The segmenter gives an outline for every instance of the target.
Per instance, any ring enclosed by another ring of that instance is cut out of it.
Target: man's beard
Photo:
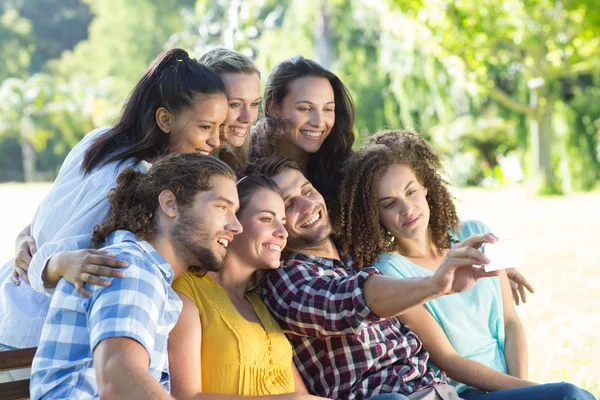
[[[179,221],[175,226],[171,234],[172,242],[178,259],[182,260],[186,265],[191,273],[202,274],[208,271],[216,272],[223,268],[224,259],[219,260],[209,246],[210,241],[215,239],[208,237],[206,230],[204,226],[197,217],[186,211],[181,213]]]
[[[293,250],[305,250],[320,246],[328,240],[332,232],[332,228],[330,224],[325,224],[319,228],[316,235],[307,235],[289,234],[287,241],[286,249]]]

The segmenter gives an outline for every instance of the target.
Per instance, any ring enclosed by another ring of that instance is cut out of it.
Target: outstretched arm
[[[483,252],[477,250],[484,243],[494,242],[497,238],[490,234],[472,235],[448,251],[442,264],[431,277],[403,279],[387,278],[379,276],[370,277],[365,284],[364,293],[367,305],[377,315],[383,318],[398,316],[417,306],[444,295],[462,292],[470,288],[481,278],[493,276],[497,276],[499,272],[485,272],[482,268],[478,268],[474,266],[490,263]]]
[[[535,383],[504,374],[484,365],[461,356],[455,350],[435,318],[429,313],[425,307],[421,306],[407,312],[400,316],[399,320],[410,327],[419,337],[429,352],[433,363],[448,374],[450,378],[482,390],[490,391],[523,387],[536,385]]]

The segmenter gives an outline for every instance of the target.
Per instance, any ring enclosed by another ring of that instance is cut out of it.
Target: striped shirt
[[[131,232],[120,230],[111,234],[107,240],[106,250],[129,263],[124,278],[108,278],[113,284],[108,287],[85,285],[93,292],[90,298],[81,296],[73,285],[62,278],[54,293],[38,349],[33,362],[30,389],[32,399],[81,399],[98,398],[95,368],[93,362],[93,350],[104,339],[122,337],[133,339],[142,345],[149,354],[150,362],[148,372],[169,392],[170,384],[167,345],[167,339],[181,312],[182,302],[170,286],[173,279],[173,270],[151,245],[138,239]]]
[[[37,346],[50,301],[48,296],[52,293],[44,289],[42,278],[42,271],[50,257],[62,251],[90,248],[91,242],[91,234],[95,225],[103,221],[109,211],[110,205],[106,197],[110,189],[116,186],[116,177],[122,169],[135,163],[134,159],[129,159],[121,164],[114,162],[96,168],[86,176],[81,167],[85,153],[94,140],[109,129],[104,128],[93,131],[81,140],[71,151],[66,158],[55,181],[50,190],[40,203],[31,224],[31,233],[36,242],[38,249],[31,262],[28,273],[31,286],[24,282],[18,287],[10,279],[14,263],[13,259],[0,268],[0,344],[18,348],[33,347]]]
[[[288,336],[294,348],[294,361],[310,392],[331,399],[355,400],[366,399],[377,394],[388,393],[410,394],[429,386],[446,383],[444,373],[438,376],[434,370],[428,367],[429,355],[414,332],[394,318],[381,319],[370,310],[363,296],[363,284],[372,274],[380,274],[377,269],[370,267],[358,271],[349,256],[338,260],[296,253],[286,253],[282,268],[269,272],[261,292],[263,299]]]

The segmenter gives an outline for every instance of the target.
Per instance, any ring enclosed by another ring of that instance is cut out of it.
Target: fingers
[[[522,302],[525,303],[527,302],[526,295],[525,287],[523,285],[519,285],[518,287],[518,291],[519,291]]]
[[[446,257],[449,263],[456,266],[475,265],[489,264],[490,262],[489,258],[482,252],[470,246],[458,248],[453,248],[448,251]]]
[[[22,268],[18,267],[15,265],[13,269],[13,277],[12,275],[13,282],[18,281],[18,280],[17,276],[21,278],[25,282],[29,283],[29,280],[28,276],[27,271]],[[15,284],[19,285],[19,282]]]
[[[85,288],[85,283],[80,281],[75,284],[75,288],[76,287],[78,293],[85,297],[89,297],[91,296],[91,292]]]
[[[19,276],[16,270],[14,268],[13,271],[11,278],[12,281],[15,285],[20,286],[20,283]]]
[[[37,251],[37,246],[35,241],[32,237],[28,237],[25,241],[29,249],[29,253],[32,257]]]
[[[487,272],[482,268],[478,269],[473,272],[473,276],[477,279],[489,277],[498,276],[500,275],[501,271],[499,270]]]
[[[473,235],[459,243],[452,248],[461,248],[468,247],[477,248],[481,247],[485,243],[495,243],[498,239],[494,234],[490,233],[483,234]]]
[[[98,254],[88,255],[84,257],[84,260],[87,265],[83,266],[85,271],[98,275],[105,276],[122,277],[124,272],[114,268],[127,268],[129,264],[126,261],[117,259],[113,254],[104,253]]]
[[[512,293],[513,299],[515,303],[517,306],[520,305],[520,299],[519,295],[518,290],[517,291],[518,285],[517,287],[513,287],[511,291]]]
[[[32,258],[28,247],[22,247],[17,253],[15,259],[15,265],[27,271]]]

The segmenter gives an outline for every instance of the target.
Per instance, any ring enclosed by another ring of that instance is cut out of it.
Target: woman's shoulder
[[[206,292],[209,288],[209,279],[206,275],[201,277],[189,271],[187,271],[180,276],[173,282],[172,287],[176,291],[185,295],[196,303],[200,300],[201,294]]]
[[[372,266],[378,269],[383,275],[394,277],[407,278],[417,276],[421,276],[422,274],[420,270],[421,268],[410,261],[401,255],[393,252],[389,252],[380,254],[372,264]]]
[[[455,237],[458,241],[462,241],[472,235],[482,234],[491,232],[491,229],[483,222],[478,220],[469,220],[461,221],[458,228],[452,232],[452,236]]]

